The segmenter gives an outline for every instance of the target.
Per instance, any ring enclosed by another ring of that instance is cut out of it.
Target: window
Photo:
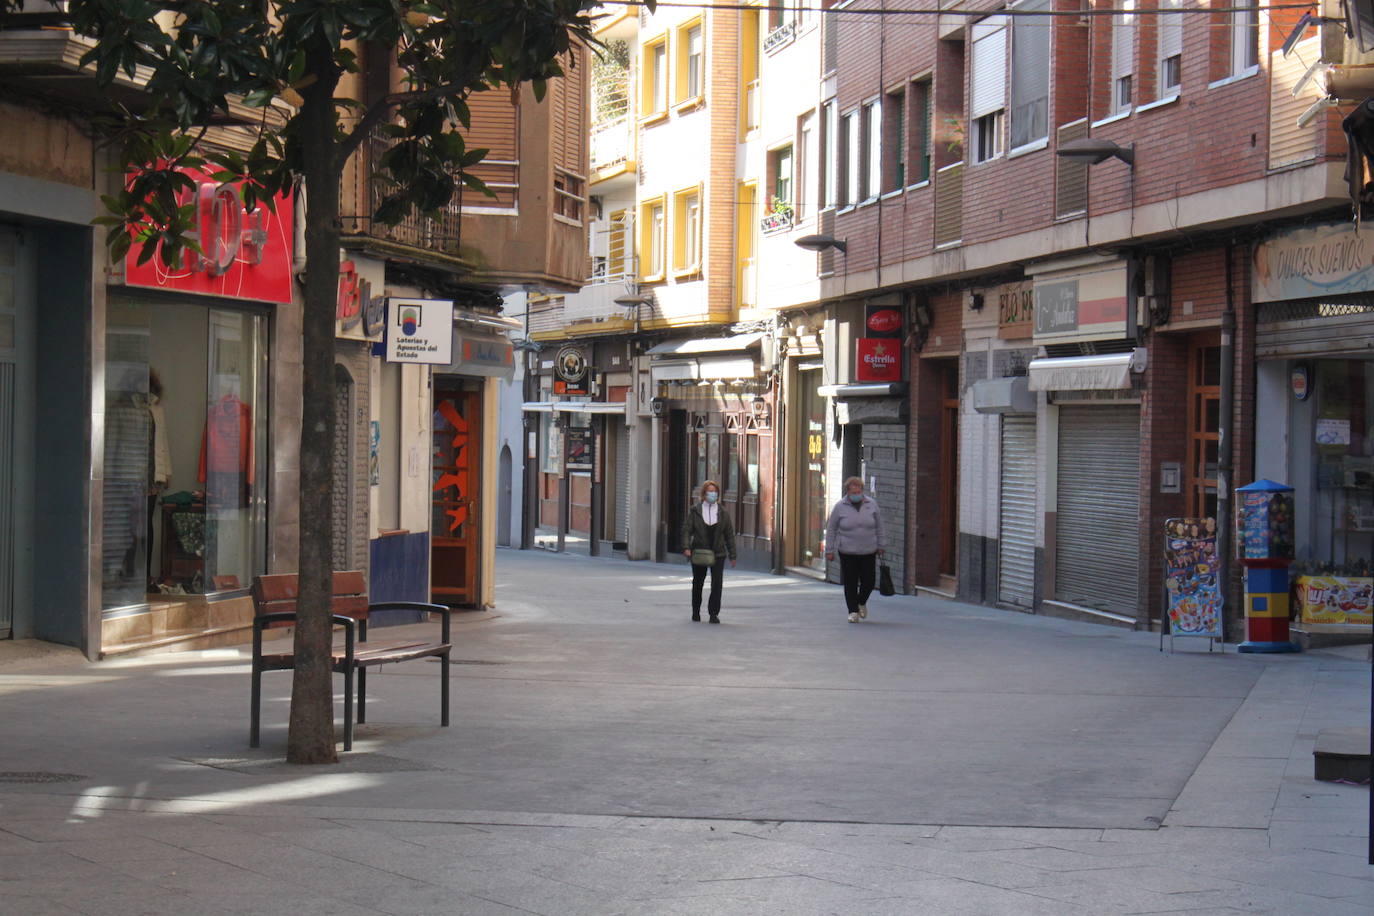
[[[877,99],[863,105],[863,125],[862,138],[864,159],[860,179],[861,193],[864,200],[875,198],[880,192],[882,162],[881,105]]]
[[[906,94],[904,88],[900,88],[887,94],[884,98],[884,115],[883,119],[885,132],[883,147],[885,155],[882,171],[882,192],[898,191],[905,186],[908,148],[905,135],[906,127]]]
[[[1258,65],[1258,37],[1259,27],[1257,0],[1236,0],[1231,5],[1237,9],[1230,14],[1230,41],[1231,75],[1241,75]]]
[[[775,201],[790,205],[792,201],[793,169],[793,146],[790,144],[768,152],[768,166],[770,207]]]
[[[631,238],[630,234],[632,221],[630,211],[622,209],[611,213],[607,233],[606,273],[608,277],[617,278],[629,275],[629,266]]]
[[[931,172],[932,124],[931,93],[931,82],[928,77],[912,82],[909,95],[910,110],[908,140],[909,149],[908,158],[909,180],[913,183],[929,181]]]
[[[757,128],[760,124],[759,87],[760,38],[759,31],[760,14],[757,9],[743,11],[741,21],[740,78],[743,103],[740,107],[741,122],[740,127],[742,135]]]
[[[794,208],[798,218],[803,217],[803,211],[807,209],[817,186],[817,166],[816,133],[814,128],[815,118],[814,112],[808,112],[798,120],[798,160],[797,167],[798,183],[795,195]]]
[[[818,201],[821,208],[834,208],[838,201],[838,173],[839,165],[838,152],[839,140],[836,104],[833,99],[824,104],[821,110],[821,142],[823,150],[818,189]]]
[[[1158,41],[1158,68],[1159,82],[1158,97],[1165,98],[1177,95],[1181,85],[1181,60],[1183,25],[1183,15],[1165,13],[1159,16],[1157,29]],[[1160,10],[1181,9],[1182,0],[1160,0],[1159,6]]]
[[[1014,149],[1048,138],[1048,104],[1051,50],[1052,20],[1050,16],[1015,16],[1011,22],[1011,97],[1009,119],[1010,147]],[[1014,7],[1019,11],[1049,10],[1049,0],[1025,0]]]
[[[643,278],[647,280],[663,279],[665,272],[665,223],[664,202],[662,198],[647,201],[641,206],[640,241],[640,262]]]
[[[971,144],[975,163],[983,162],[1002,154],[1001,136],[1006,94],[1006,42],[1007,38],[1006,17],[992,16],[975,23],[971,30],[971,48],[972,68],[970,98]]]
[[[644,46],[641,109],[641,115],[647,117],[663,113],[667,108],[667,56],[666,39],[661,38]]]
[[[698,19],[680,28],[677,33],[677,84],[676,101],[681,102],[691,101],[701,97],[703,90],[704,62],[703,28],[701,20]]]
[[[674,195],[674,270],[680,272],[699,271],[701,264],[701,201],[699,188],[686,189]]]
[[[858,111],[853,111],[841,117],[841,130],[840,153],[843,176],[838,203],[842,206],[854,205],[860,200],[861,147],[860,142],[860,119]]]
[[[1119,0],[1118,10],[1122,11],[1113,16],[1112,29],[1112,49],[1111,58],[1112,72],[1110,112],[1116,114],[1130,111],[1133,103],[1133,77],[1135,22],[1136,17],[1132,13],[1135,7],[1135,0]]]

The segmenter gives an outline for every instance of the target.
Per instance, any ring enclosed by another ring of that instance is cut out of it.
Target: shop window
[[[102,538],[102,607],[108,609],[145,604],[152,593],[188,594],[245,588],[264,570],[266,529],[265,464],[267,381],[267,324],[264,315],[183,304],[112,300],[108,307]]]
[[[745,475],[744,481],[746,494],[757,495],[759,491],[759,437],[755,435],[747,436]]]
[[[738,492],[740,473],[739,469],[740,455],[740,434],[726,434],[728,450],[721,483],[722,491],[733,496]]]

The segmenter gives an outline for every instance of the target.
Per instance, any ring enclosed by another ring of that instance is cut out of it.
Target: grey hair
[[[851,476],[845,479],[842,490],[845,494],[849,492],[851,485],[856,484],[860,487],[861,493],[865,488],[865,484],[861,477],[857,476]]]

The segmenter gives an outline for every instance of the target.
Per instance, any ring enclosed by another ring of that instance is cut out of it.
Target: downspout
[[[303,280],[307,265],[306,246],[306,195],[303,182],[297,182],[293,202],[293,252],[292,275],[299,280]]]
[[[1235,302],[1233,261],[1235,249],[1234,243],[1228,243],[1225,252],[1225,307],[1221,320],[1219,364],[1220,385],[1218,436],[1217,499],[1217,552],[1219,585],[1222,597],[1221,620],[1223,638],[1227,631],[1227,619],[1233,606],[1234,590],[1231,576],[1233,447],[1231,434],[1234,408],[1234,366]]]

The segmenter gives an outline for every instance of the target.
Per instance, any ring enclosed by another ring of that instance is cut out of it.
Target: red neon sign
[[[261,205],[251,214],[245,209],[234,185],[216,183],[206,174],[189,169],[186,173],[197,181],[194,193],[196,219],[193,237],[201,249],[201,254],[187,248],[179,263],[170,267],[162,262],[160,252],[138,265],[140,246],[134,245],[125,261],[125,281],[127,285],[286,304],[292,302],[293,206],[289,193],[277,198],[275,215]]]

